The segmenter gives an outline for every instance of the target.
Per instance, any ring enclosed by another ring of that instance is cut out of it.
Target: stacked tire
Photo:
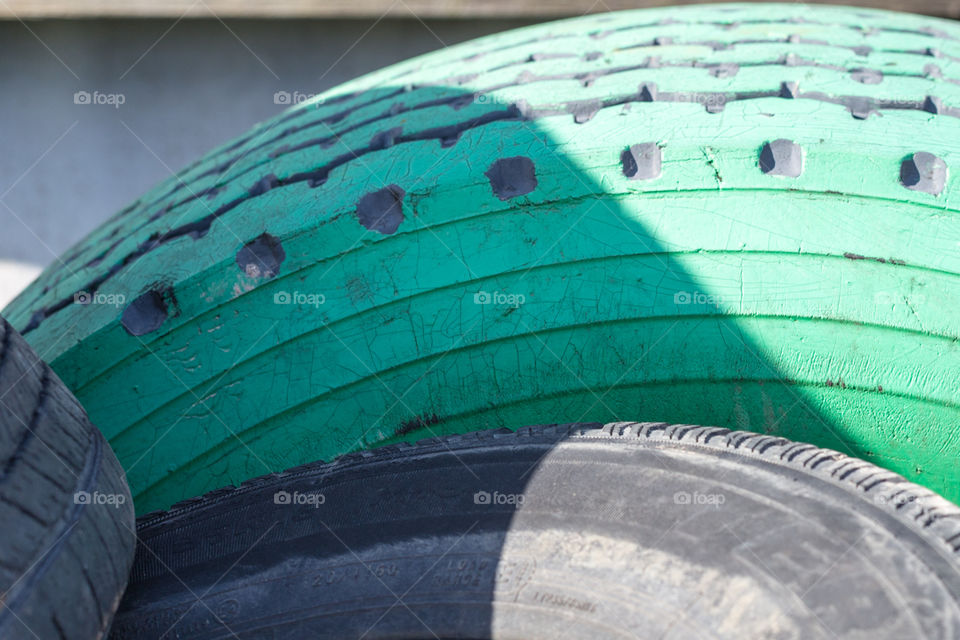
[[[361,77],[267,121],[161,184],[77,245],[6,310],[11,320],[49,360],[109,439],[124,466],[140,511],[156,509],[246,478],[391,442],[542,422],[545,417],[602,422],[637,418],[744,429],[814,443],[871,461],[960,501],[958,413],[960,224],[953,202],[960,135],[960,31],[953,23],[893,13],[796,4],[686,7],[593,16],[536,26],[457,45]]]
[[[3,529],[0,558],[0,638],[60,638],[71,640],[105,637],[128,579],[135,547],[134,508],[120,465],[100,432],[89,421],[83,409],[52,370],[7,322],[0,318],[0,518]]]
[[[511,431],[489,431],[369,451],[260,478],[142,517],[136,565],[112,637],[120,639],[171,637],[220,638],[673,638],[952,638],[960,621],[960,510],[937,495],[866,462],[812,446],[756,434],[684,425],[618,423],[607,425],[551,425]]]

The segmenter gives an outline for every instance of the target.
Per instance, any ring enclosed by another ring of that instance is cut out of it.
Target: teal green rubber
[[[743,4],[644,10],[592,16],[535,26],[456,45],[361,77],[267,121],[156,187],[74,247],[4,311],[79,398],[123,462],[139,513],[255,476],[389,442],[482,429],[551,422],[638,420],[717,425],[783,436],[865,458],[960,502],[960,424],[960,202],[960,28],[952,22],[881,11],[827,7]]]

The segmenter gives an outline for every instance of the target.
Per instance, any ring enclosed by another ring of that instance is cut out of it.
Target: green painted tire
[[[4,312],[80,398],[123,462],[140,513],[246,478],[389,441],[549,421],[657,420],[717,425],[779,435],[857,455],[960,501],[960,384],[960,213],[950,199],[960,188],[960,27],[949,22],[895,13],[793,5],[705,5],[591,16],[495,35],[407,61],[333,89],[216,150],[115,216],[51,267]]]

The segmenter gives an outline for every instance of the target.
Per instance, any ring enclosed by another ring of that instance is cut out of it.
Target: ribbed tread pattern
[[[175,504],[168,510],[155,511],[137,518],[138,529],[151,529],[164,522],[207,507],[232,496],[258,491],[267,486],[281,486],[299,476],[318,474],[325,476],[352,466],[436,453],[442,454],[454,448],[480,448],[496,442],[541,443],[548,447],[559,442],[575,442],[579,440],[610,440],[647,447],[666,446],[695,447],[758,459],[802,472],[851,491],[863,501],[885,510],[930,540],[947,547],[960,559],[960,508],[937,494],[898,475],[856,458],[834,451],[777,437],[713,427],[655,422],[617,422],[607,424],[585,423],[532,425],[513,431],[506,429],[479,431],[374,448],[342,456],[331,462],[316,462],[251,479],[235,487],[225,487]]]
[[[545,24],[450,47],[358,78],[263,123],[158,186],[90,235],[10,306],[11,317],[82,401],[123,462],[138,504],[147,511],[260,473],[402,439],[539,421],[545,416],[608,421],[639,415],[676,422],[714,423],[806,441],[867,458],[960,502],[960,447],[947,426],[960,421],[959,350],[960,212],[953,195],[960,183],[960,28],[950,22],[878,11],[757,4],[642,10]],[[517,307],[475,303],[479,293],[525,295]],[[79,297],[119,295],[123,303],[76,304]],[[297,303],[297,296],[323,297],[323,303]]]
[[[0,539],[0,637],[13,639],[58,638],[76,640],[105,637],[125,586],[132,561],[135,538],[132,503],[123,471],[100,432],[92,426],[78,402],[55,374],[4,319],[0,318],[0,513],[4,534]],[[82,497],[99,495],[119,496],[118,506],[87,501]]]

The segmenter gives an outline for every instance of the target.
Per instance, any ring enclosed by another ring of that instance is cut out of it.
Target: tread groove
[[[14,468],[21,459],[29,443],[36,437],[35,432],[41,413],[50,393],[50,372],[48,367],[42,364],[41,387],[33,413],[26,427],[25,433],[18,443],[12,455],[8,458],[0,472],[0,486],[10,477]]]

